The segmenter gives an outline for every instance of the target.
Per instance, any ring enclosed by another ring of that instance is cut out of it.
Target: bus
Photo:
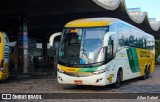
[[[0,32],[0,81],[3,80],[7,79],[9,74],[9,49],[8,42],[9,44],[9,39],[6,33],[4,32]]]
[[[72,21],[66,24],[61,35],[61,39],[59,49],[57,67],[57,79],[59,84],[70,84],[78,86],[84,85],[101,86],[112,84],[115,88],[119,88],[122,82],[123,81],[131,79],[138,77],[142,77],[143,80],[149,78],[150,74],[154,72],[155,56],[155,42],[154,37],[150,34],[148,34],[138,28],[134,27],[134,26],[123,21],[117,18],[86,18],[84,19],[80,19]]]

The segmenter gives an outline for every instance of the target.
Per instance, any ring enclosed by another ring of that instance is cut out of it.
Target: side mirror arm
[[[115,41],[111,40],[112,50],[112,59],[114,56],[114,42]]]

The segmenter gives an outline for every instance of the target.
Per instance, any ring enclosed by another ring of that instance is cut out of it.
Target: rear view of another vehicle
[[[9,48],[8,44],[9,40],[7,35],[5,34],[7,33],[1,32],[0,33],[0,80],[4,80],[8,78],[8,73],[9,75],[8,71],[9,73]]]

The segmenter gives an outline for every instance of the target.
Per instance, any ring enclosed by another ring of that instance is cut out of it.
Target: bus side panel
[[[3,38],[2,40],[3,37],[1,31],[0,34],[0,63],[3,58]]]
[[[155,60],[152,60],[151,66],[150,73],[153,73],[155,68]]]
[[[3,40],[3,36],[1,31],[0,34],[0,63],[3,58],[3,52],[4,54],[3,50],[4,51],[3,45],[4,47]]]
[[[140,71],[139,67],[138,56],[136,50],[136,48],[130,48],[128,49],[127,50],[128,58],[131,70],[133,73],[138,72]]]
[[[7,78],[8,77],[9,65],[9,52],[8,39],[7,35],[5,33],[1,33],[0,36],[1,34],[0,38],[1,36],[1,47],[0,45],[1,49],[0,53],[1,53],[0,59],[2,62],[2,58],[3,60],[2,64],[3,62],[3,64],[2,68],[4,69],[0,71],[0,80],[3,80]]]
[[[2,64],[3,62],[2,61],[4,57],[4,49],[3,45],[4,47],[3,36],[2,32],[0,32],[0,68],[3,68]],[[0,80],[4,79],[3,78],[3,73],[0,69]]]
[[[113,60],[115,60],[116,68],[122,68],[123,72],[123,81],[126,80],[141,76],[140,74],[140,70],[139,66],[138,57],[136,59],[132,57],[137,56],[136,49],[129,48],[127,47],[123,47],[125,48],[120,48],[122,49],[118,51],[116,55],[116,58]],[[118,71],[117,69],[116,71]]]
[[[153,48],[154,37],[146,33],[126,24],[120,23],[119,29],[119,33],[120,32],[118,36],[119,46],[118,50],[119,49],[124,48],[122,47],[126,46],[128,47],[127,52],[128,58],[130,69],[132,74],[129,74],[134,77],[132,78],[138,77],[138,76],[138,72],[140,74],[139,76],[143,76],[144,75],[144,71],[146,66],[149,67],[150,65],[150,73],[153,73],[154,71],[154,64],[155,54]],[[132,77],[127,78],[128,79]],[[123,67],[125,67],[124,65]]]
[[[126,42],[123,41],[127,39],[124,37],[129,37],[129,30],[132,28],[128,26],[124,24],[123,25],[120,21],[119,26],[118,41],[118,51],[116,55],[116,59],[118,59],[117,67],[120,67],[121,66],[123,70],[123,80],[126,80],[131,79],[137,77],[141,76],[140,75],[140,71],[138,59],[138,56],[136,52],[136,48],[128,47],[130,46],[124,44],[127,44],[127,40]]]
[[[4,41],[4,68],[5,78],[9,77],[8,76],[9,68],[9,48],[8,44],[9,40],[7,34],[5,33],[3,33]]]
[[[146,65],[148,67],[150,64],[150,72],[153,73],[154,71],[154,63],[155,63],[154,59],[155,55],[154,57],[154,52],[151,50],[141,49],[137,49],[137,52],[140,66],[140,72],[143,77],[144,73],[145,67]]]

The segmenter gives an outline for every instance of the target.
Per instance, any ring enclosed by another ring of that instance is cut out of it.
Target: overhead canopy
[[[9,36],[13,36],[17,35],[18,29],[18,27],[22,18],[23,17],[28,24],[28,26],[29,36],[39,38],[41,39],[45,37],[47,38],[48,37],[52,34],[56,32],[62,31],[62,29],[66,23],[72,20],[79,19],[79,18],[104,17],[111,17],[118,18],[127,22],[153,35],[157,38],[160,37],[160,28],[159,30],[160,25],[159,22],[154,21],[150,21],[149,22],[147,13],[143,12],[128,12],[126,9],[125,0],[1,0],[0,3],[1,4],[0,9],[0,30],[7,32]]]

